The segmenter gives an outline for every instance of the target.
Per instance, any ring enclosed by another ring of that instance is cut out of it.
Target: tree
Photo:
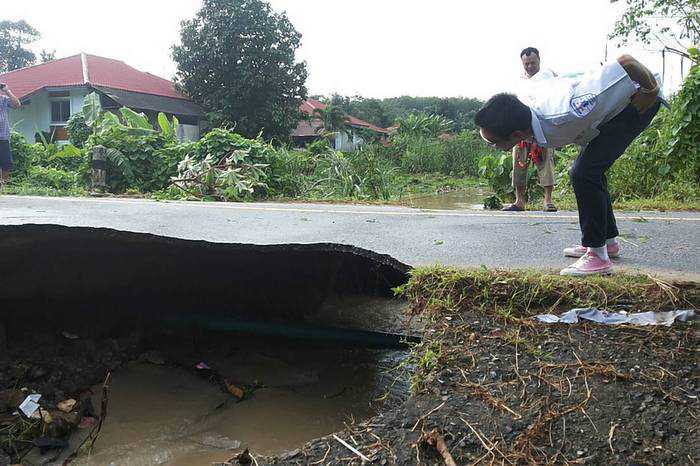
[[[49,50],[43,49],[40,53],[40,60],[43,64],[44,63],[55,60],[55,50]]]
[[[698,61],[698,41],[700,41],[700,0],[626,0],[627,7],[621,19],[617,21],[609,38],[620,38],[624,44],[631,38],[637,39],[643,43],[649,44],[654,40],[661,42],[666,50]]]
[[[307,77],[306,62],[296,62],[295,54],[300,45],[301,37],[285,14],[274,12],[268,3],[261,0],[204,0],[202,7],[195,18],[182,22],[180,45],[172,46],[172,56],[178,66],[176,80],[183,90],[210,112],[219,122],[234,124],[237,131],[252,138],[262,131],[265,136],[287,139],[300,118],[299,107],[306,95],[305,81]]]
[[[23,20],[15,22],[6,20],[0,21],[0,72],[6,72],[11,71],[32,65],[36,62],[36,55],[30,50],[24,48],[25,45],[33,43],[40,38],[40,33]]]

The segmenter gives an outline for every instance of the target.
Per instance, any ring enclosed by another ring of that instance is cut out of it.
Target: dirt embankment
[[[609,279],[577,280],[522,272],[466,271],[439,268],[418,270],[403,291],[410,301],[412,313],[422,316],[427,322],[424,341],[412,352],[413,394],[399,406],[387,406],[383,413],[366,422],[351,427],[336,435],[375,464],[448,464],[438,447],[458,464],[695,464],[700,456],[698,446],[699,389],[697,321],[665,327],[606,326],[588,323],[571,325],[538,323],[531,317],[544,311],[556,312],[589,305],[626,310],[697,309],[700,304],[700,285],[694,284],[669,285],[646,277],[619,276]],[[307,444],[303,449],[281,458],[257,459],[260,464],[361,464],[360,457],[331,436]]]

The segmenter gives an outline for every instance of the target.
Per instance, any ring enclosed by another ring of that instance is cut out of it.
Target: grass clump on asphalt
[[[657,309],[672,307],[693,298],[692,289],[682,285],[673,286],[651,277],[621,274],[610,277],[592,277],[585,279],[548,274],[541,271],[527,271],[523,270],[509,271],[485,268],[470,270],[437,266],[414,269],[411,281],[396,291],[411,301],[413,309],[424,313],[475,310],[489,311],[497,309],[519,317],[528,317],[546,308],[554,309],[560,306],[589,307],[595,306],[604,308],[617,305],[637,305],[644,308]]]

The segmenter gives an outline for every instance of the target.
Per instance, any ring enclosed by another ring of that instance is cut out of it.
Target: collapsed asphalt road
[[[427,211],[395,206],[313,204],[160,202],[138,199],[46,198],[40,197],[0,196],[0,225],[51,224],[70,226],[103,227],[126,231],[150,233],[169,237],[217,242],[263,244],[308,243],[335,243],[351,245],[389,255],[411,266],[436,264],[475,267],[483,265],[490,267],[559,269],[571,261],[561,256],[561,249],[578,241],[579,233],[576,212],[542,213],[511,213],[472,211]],[[685,279],[699,279],[700,269],[700,214],[683,212],[649,213],[634,212],[617,215],[622,236],[623,258],[619,263],[626,270],[659,273]]]

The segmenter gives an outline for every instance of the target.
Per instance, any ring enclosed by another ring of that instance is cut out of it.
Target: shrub
[[[448,175],[461,175],[474,176],[478,175],[479,160],[483,154],[496,154],[495,150],[489,148],[480,141],[479,142],[471,132],[464,132],[442,138],[419,135],[397,135],[392,140],[396,149],[401,155],[399,159],[401,167],[409,173],[442,173]]]
[[[317,164],[317,159],[312,151],[293,150],[289,150],[285,148],[268,151],[265,161],[268,165],[268,182],[270,194],[274,196],[299,197],[306,195],[313,183],[313,176],[315,172]]]
[[[14,164],[13,173],[15,177],[20,178],[26,176],[28,168],[32,163],[34,156],[34,151],[32,145],[27,142],[24,136],[16,132],[12,132],[10,142],[13,155]]]
[[[380,198],[388,199],[391,193],[390,188],[395,170],[387,160],[382,157],[379,147],[375,145],[365,145],[354,153],[345,153],[338,151],[331,151],[318,157],[316,172],[314,176],[317,180],[316,184],[323,197],[335,197]]]
[[[162,189],[167,186],[171,177],[176,173],[176,167],[164,157],[162,151],[169,142],[158,133],[137,135],[132,135],[118,127],[114,127],[97,134],[92,134],[86,146],[90,152],[95,146],[100,145],[108,149],[107,170],[107,187],[111,192],[121,193],[131,188],[137,189],[141,193]]]
[[[81,111],[73,115],[69,120],[66,128],[68,132],[70,143],[78,148],[82,148],[87,141],[92,131],[90,127],[86,124],[84,115]]]
[[[504,152],[499,155],[494,155],[490,154],[482,157],[479,163],[479,172],[481,177],[488,180],[490,187],[497,196],[502,197],[508,197],[513,193],[513,189],[511,180],[512,166],[512,153]]]
[[[47,149],[45,146],[41,156],[40,162],[42,166],[60,169],[60,170],[77,172],[84,162],[86,157],[85,152],[72,145],[67,145],[62,147],[50,146]],[[41,152],[41,148],[36,148],[37,152]]]
[[[35,166],[28,167],[27,182],[34,187],[52,188],[66,190],[74,187],[77,185],[78,177],[77,173],[67,171],[51,167]]]
[[[178,178],[173,180],[173,184],[187,193],[199,197],[209,197],[221,200],[236,200],[251,199],[258,195],[267,191],[265,164],[254,163],[249,150],[234,150],[218,161],[215,156],[210,155],[201,160],[191,157],[187,157],[178,165]]]
[[[193,157],[197,160],[203,160],[208,157],[212,157],[214,164],[218,164],[228,157],[231,152],[243,150],[248,152],[248,157],[255,160],[263,159],[271,148],[262,138],[250,139],[244,137],[230,130],[222,128],[215,128],[195,143]]]
[[[328,151],[332,150],[328,140],[324,138],[322,138],[312,142],[308,145],[307,149],[311,155],[317,155],[328,152]]]
[[[488,147],[481,141],[476,139],[473,133],[465,131],[443,141],[444,153],[444,163],[441,171],[446,174],[457,174],[473,176],[478,176],[479,170],[479,161],[482,155],[496,152]]]
[[[442,115],[433,114],[420,113],[416,114],[411,114],[403,118],[397,119],[398,135],[423,136],[435,138],[444,133],[448,133],[452,132],[455,123]]]
[[[401,153],[400,162],[402,168],[409,173],[434,173],[443,171],[444,163],[443,143],[439,139],[419,135],[417,136],[410,135],[408,136],[399,136],[397,147]]]

